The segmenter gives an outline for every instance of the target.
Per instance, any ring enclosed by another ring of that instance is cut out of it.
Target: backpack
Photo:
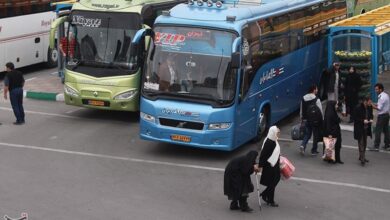
[[[318,99],[319,98],[315,98],[315,99],[309,101],[305,101],[303,100],[305,107],[304,111],[302,112],[306,113],[304,115],[304,119],[306,119],[308,123],[314,126],[318,126],[322,124],[322,115],[321,111],[317,105],[316,103]]]

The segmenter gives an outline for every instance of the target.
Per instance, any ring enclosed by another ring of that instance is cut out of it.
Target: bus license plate
[[[183,142],[189,142],[191,141],[191,137],[182,135],[171,135],[171,140]]]
[[[90,105],[97,106],[105,106],[105,105],[104,101],[90,100],[88,100],[88,104]]]

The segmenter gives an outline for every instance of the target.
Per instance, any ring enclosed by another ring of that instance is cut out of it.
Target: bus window
[[[289,15],[287,14],[283,14],[274,18],[274,28],[275,26],[274,32],[274,36],[273,34],[274,40],[272,41],[275,41],[274,45],[276,48],[281,54],[281,56],[286,55],[289,51],[290,46],[289,45]]]
[[[11,17],[23,15],[25,15],[37,13],[46,12],[51,10],[50,4],[50,0],[33,1],[29,0],[14,0],[10,1],[4,1],[0,2],[0,18]]]
[[[260,49],[260,44],[261,28],[258,22],[253,22],[249,24],[249,29],[248,27],[249,32],[247,37],[248,39],[250,56],[249,61],[252,67],[253,71],[250,81],[252,81],[253,78],[255,74],[260,67],[261,66]]]
[[[304,33],[304,45],[306,46],[320,39],[320,36],[318,32],[319,32],[320,28],[319,24],[321,20],[321,11],[320,4],[316,4],[305,8],[305,27],[303,31]]]
[[[302,47],[303,43],[303,40],[302,31],[304,27],[305,23],[305,19],[304,14],[305,16],[305,11],[303,10],[299,10],[290,14],[290,20],[289,24],[290,28],[290,52],[292,52]]]
[[[257,47],[258,42],[256,42],[259,37],[259,30],[256,25],[252,25],[257,23],[251,23],[253,24],[249,26],[244,28],[242,32],[242,37],[243,35],[241,49],[242,47],[242,62],[243,72],[244,70],[241,80],[241,87],[240,94],[243,99],[246,95],[250,87],[250,85],[254,77],[257,70],[258,66],[253,57],[258,49],[258,45]],[[253,64],[257,66],[254,67]]]

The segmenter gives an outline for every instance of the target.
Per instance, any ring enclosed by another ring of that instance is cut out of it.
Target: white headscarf
[[[274,167],[278,160],[280,155],[280,146],[277,140],[278,139],[277,134],[281,130],[276,126],[272,126],[269,130],[267,137],[264,141],[263,144],[262,148],[263,148],[265,143],[268,138],[276,143],[276,145],[272,154],[268,159],[267,161],[271,164],[272,167]]]

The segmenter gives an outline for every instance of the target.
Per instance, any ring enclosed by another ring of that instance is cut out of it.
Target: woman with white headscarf
[[[262,199],[269,205],[273,207],[278,207],[278,204],[274,200],[274,194],[276,186],[280,180],[280,167],[279,163],[280,151],[280,147],[278,141],[277,141],[279,137],[280,131],[276,126],[272,126],[269,130],[267,137],[264,141],[259,159],[259,165],[262,169],[262,174],[260,182],[263,185],[267,187],[261,194]]]

